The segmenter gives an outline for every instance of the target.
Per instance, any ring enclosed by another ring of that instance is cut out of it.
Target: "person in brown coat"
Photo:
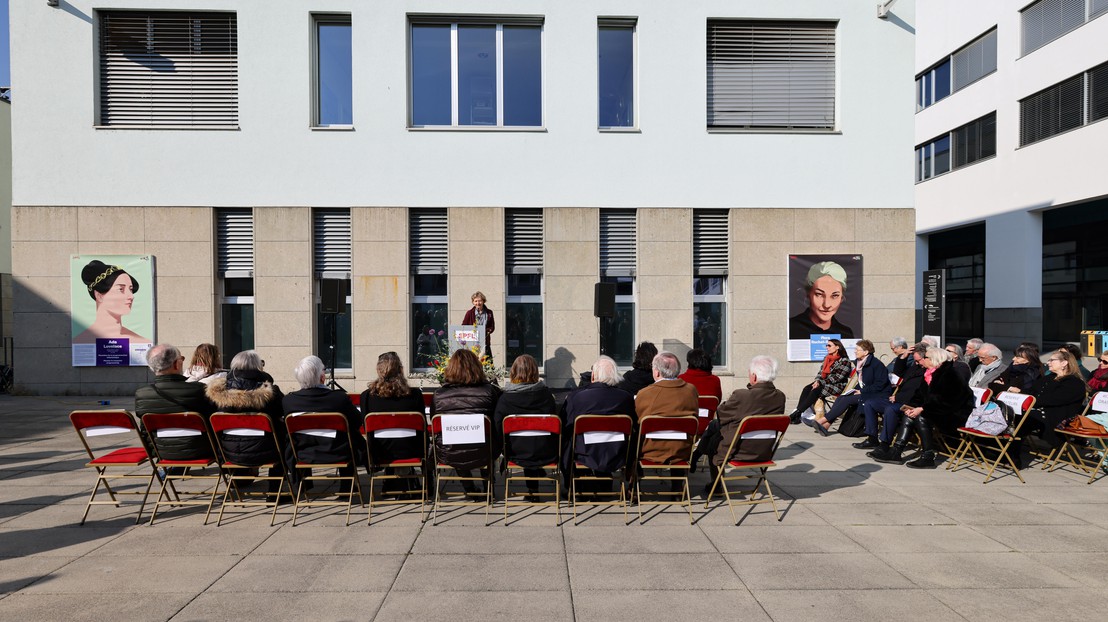
[[[648,416],[698,416],[698,390],[692,385],[677,377],[681,367],[679,359],[672,352],[662,351],[652,359],[652,368],[654,383],[640,390],[635,397],[636,417],[640,420]],[[688,451],[691,446],[691,440],[665,440],[649,439],[644,442],[640,458],[661,464],[668,464],[687,459]]]
[[[700,455],[710,456],[709,464],[711,477],[703,493],[707,495],[722,466],[731,443],[743,419],[752,415],[775,414],[785,414],[786,395],[773,385],[778,369],[778,362],[770,356],[760,355],[752,358],[749,367],[749,383],[746,389],[735,390],[727,400],[718,406],[716,418],[708,427],[702,436],[693,459],[694,466]],[[747,439],[739,444],[732,459],[747,461],[760,461],[770,459],[774,439]]]

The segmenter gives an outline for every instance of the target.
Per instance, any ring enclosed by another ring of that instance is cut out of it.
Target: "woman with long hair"
[[[376,366],[377,378],[369,383],[366,390],[360,395],[360,408],[363,416],[373,413],[408,412],[424,413],[424,403],[421,390],[409,386],[401,359],[395,352],[389,351],[379,355]],[[400,437],[395,438],[371,436],[367,435],[371,455],[375,463],[381,463],[423,456],[425,448],[420,446],[418,436]],[[382,492],[386,494],[405,489],[399,480],[389,479],[384,481]],[[386,468],[385,473],[389,475],[395,474],[391,468]]]
[[[214,379],[227,376],[227,371],[222,369],[222,359],[218,346],[208,343],[202,343],[196,347],[185,373],[188,382],[201,382],[207,385],[211,383]]]
[[[653,342],[643,341],[636,348],[631,369],[624,374],[623,380],[619,383],[619,387],[634,396],[638,391],[654,382],[652,368],[653,358],[659,353]]]
[[[820,370],[816,375],[813,382],[804,386],[797,407],[790,415],[790,421],[794,424],[800,423],[802,413],[812,407],[818,399],[837,396],[841,393],[849,378],[852,367],[851,362],[841,341],[837,339],[830,339],[827,343],[827,353],[823,359]]]
[[[1012,364],[995,380],[988,385],[995,395],[1004,391],[1008,391],[1016,393],[1028,393],[1043,376],[1043,370],[1038,349],[1029,345],[1021,345],[1015,350],[1012,360]]]
[[[477,355],[468,349],[462,348],[452,354],[444,371],[444,383],[432,398],[432,415],[445,414],[481,414],[493,419],[497,403],[502,393],[500,389],[488,381]],[[447,447],[442,444],[441,437],[434,440],[442,460],[457,467],[460,476],[471,476],[473,469],[480,468],[487,479],[487,458],[483,445],[454,445]],[[463,487],[467,493],[479,492],[471,482],[465,481]],[[488,430],[489,434],[495,439],[495,430]]]
[[[505,418],[511,415],[536,414],[556,414],[557,407],[551,391],[540,378],[537,363],[531,355],[523,354],[516,358],[510,370],[509,383],[504,386],[502,394],[496,405],[494,420],[497,441],[494,445],[499,446],[503,440],[503,423]],[[545,477],[543,466],[550,463],[550,456],[557,456],[560,450],[554,443],[554,436],[520,436],[511,438],[511,448],[503,447],[505,455],[524,468],[524,477]],[[538,492],[538,481],[526,480],[529,495]]]
[[[1076,359],[1068,349],[1060,348],[1051,354],[1047,362],[1051,375],[1039,379],[1031,391],[1036,397],[1035,405],[1028,417],[1025,429],[1027,433],[1037,435],[1053,449],[1059,448],[1061,441],[1055,431],[1056,427],[1065,420],[1081,413],[1087,395],[1085,382]]]

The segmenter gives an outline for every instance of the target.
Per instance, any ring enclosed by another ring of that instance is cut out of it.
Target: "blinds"
[[[350,279],[352,270],[351,233],[351,215],[349,209],[339,208],[335,209],[316,209],[313,213],[313,245],[314,267],[317,279]]]
[[[1021,100],[1020,105],[1020,146],[1029,144],[1083,125],[1083,73]]]
[[[508,274],[540,274],[543,268],[543,242],[544,230],[542,210],[538,209],[508,209],[506,213],[506,266]]]
[[[412,274],[445,274],[447,270],[447,241],[448,237],[446,209],[411,209],[409,213],[409,255]]]
[[[693,268],[695,276],[722,276],[728,274],[728,231],[729,219],[727,210],[694,210],[693,227]]]
[[[1085,0],[1041,0],[1021,11],[1022,45],[1022,53],[1027,54],[1083,24],[1085,20]]]
[[[1089,11],[1089,18],[1092,19],[1108,11],[1108,0],[1091,0]]]
[[[956,91],[995,71],[997,67],[997,31],[994,29],[960,50],[953,54],[953,90]]]
[[[251,208],[229,208],[217,210],[216,215],[217,260],[219,273],[225,278],[253,277],[254,258],[253,217]]]
[[[835,124],[835,54],[836,24],[831,22],[714,20],[708,22],[707,43],[707,120],[709,127],[833,129]]]
[[[1089,123],[1108,117],[1108,62],[1092,69],[1088,73]]]
[[[637,262],[636,247],[636,225],[637,215],[635,210],[611,209],[600,210],[600,276],[616,277],[621,276],[634,276]]]
[[[982,159],[995,155],[996,145],[996,113],[994,112],[986,116],[969,123],[953,131],[954,153],[954,169]]]
[[[105,125],[175,126],[238,126],[237,89],[237,29],[235,13],[203,13],[103,11],[100,18],[100,124]]]

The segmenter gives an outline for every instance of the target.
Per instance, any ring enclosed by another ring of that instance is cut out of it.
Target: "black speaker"
[[[610,318],[615,316],[615,307],[616,283],[609,283],[599,282],[595,284],[594,295],[594,316],[599,317],[608,317]]]
[[[347,285],[348,281],[339,279],[322,279],[320,282],[321,306],[321,312],[330,314],[345,313],[346,300],[347,296]]]

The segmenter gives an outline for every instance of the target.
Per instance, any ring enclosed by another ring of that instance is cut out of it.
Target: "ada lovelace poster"
[[[863,264],[861,255],[790,255],[788,269],[789,296],[788,303],[788,361],[820,361],[826,354],[826,344],[829,339],[838,339],[842,341],[848,356],[852,355],[853,346],[863,335],[862,315]]]
[[[72,255],[71,260],[71,348],[72,366],[145,366],[145,353],[155,343],[154,316],[153,258],[148,255]]]

